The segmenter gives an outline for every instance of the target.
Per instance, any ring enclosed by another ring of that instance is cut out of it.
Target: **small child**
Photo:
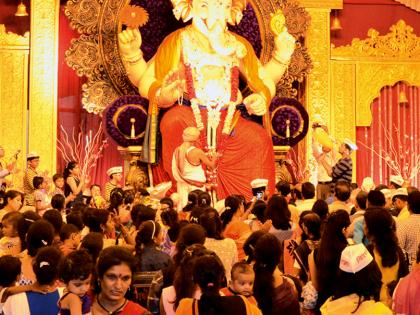
[[[58,194],[64,196],[64,190],[65,182],[64,178],[62,174],[54,174],[53,179],[52,177],[55,188],[51,196],[57,195]]]
[[[8,255],[0,257],[0,314],[3,314],[3,305],[9,295],[9,287],[14,286],[21,272],[21,263],[19,259],[15,257]]]
[[[33,179],[33,185],[35,190],[34,192],[34,196],[35,206],[37,213],[41,216],[43,216],[44,212],[51,207],[50,202],[50,200],[46,191],[48,184],[44,179],[43,177],[39,176],[35,176]]]
[[[61,228],[59,233],[60,239],[62,243],[59,248],[65,257],[66,256],[77,249],[80,244],[81,238],[81,233],[77,227],[75,225],[71,224],[64,224]]]
[[[9,212],[3,217],[2,222],[2,232],[3,236],[0,240],[0,257],[4,255],[8,255],[17,256],[21,251],[21,241],[19,237],[17,228],[18,222],[22,217],[22,214],[18,212]]]
[[[232,266],[231,273],[231,279],[228,287],[224,288],[221,290],[225,296],[241,295],[247,298],[250,303],[257,305],[257,301],[253,296],[253,287],[255,276],[252,266],[245,262],[237,262]]]
[[[107,203],[103,196],[102,197],[101,189],[100,185],[96,184],[93,184],[90,188],[91,196],[92,197],[91,199],[90,206],[94,208],[99,208],[103,209],[107,207]]]
[[[94,266],[90,254],[85,250],[78,250],[72,252],[61,261],[59,268],[60,279],[65,283],[66,287],[64,293],[59,302],[60,315],[89,314],[91,309],[92,302],[88,293],[90,289],[91,277]]]

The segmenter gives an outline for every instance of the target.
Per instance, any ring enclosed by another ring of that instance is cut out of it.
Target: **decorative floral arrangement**
[[[76,134],[74,127],[70,138],[68,134],[62,125],[60,126],[63,136],[63,140],[57,139],[57,148],[60,152],[64,161],[67,163],[71,161],[78,161],[80,168],[80,174],[81,178],[89,176],[92,168],[96,167],[98,158],[102,157],[102,153],[107,144],[107,140],[103,139],[104,135],[103,128],[101,123],[95,134],[91,129],[89,132],[85,132],[81,126],[80,131]]]
[[[309,120],[308,114],[302,104],[298,101],[292,98],[284,98],[274,97],[270,105],[271,125],[272,123],[273,137],[272,135],[274,145],[286,145],[293,146],[296,144],[306,136],[308,130]]]
[[[107,135],[113,139],[118,145],[125,147],[143,145],[143,133],[146,127],[147,118],[148,100],[137,95],[121,96],[105,109],[103,117]],[[131,129],[134,125],[134,137],[132,137]],[[134,117],[134,122],[131,121]]]
[[[410,181],[418,175],[420,171],[420,155],[413,156],[409,149],[411,146],[410,140],[413,141],[414,145],[418,144],[420,139],[415,139],[406,134],[401,138],[400,128],[399,130],[394,123],[393,128],[397,139],[396,141],[392,135],[392,131],[387,129],[381,121],[381,126],[387,142],[389,150],[385,151],[382,147],[378,150],[373,147],[367,146],[364,142],[358,141],[360,145],[372,152],[385,162],[388,167],[395,175],[399,175],[406,180]],[[400,141],[403,137],[404,141]]]

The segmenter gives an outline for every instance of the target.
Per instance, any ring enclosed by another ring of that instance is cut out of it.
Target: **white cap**
[[[406,188],[399,188],[395,190],[392,195],[392,199],[394,199],[394,197],[401,196],[408,196],[408,193]]]
[[[353,142],[349,139],[347,138],[346,137],[343,141],[343,143],[347,145],[349,147],[350,147],[351,150],[354,151],[358,149],[358,146]]]
[[[370,177],[365,177],[363,180],[361,187],[361,190],[367,193],[372,190],[375,189],[375,184],[372,178]]]
[[[106,173],[107,173],[108,176],[111,176],[113,174],[122,173],[123,171],[122,166],[114,166],[116,167],[112,167],[108,169]]]
[[[355,273],[361,270],[374,260],[372,256],[363,244],[358,244],[356,245],[352,245],[348,246],[342,251],[339,268],[343,271],[350,273]]]
[[[392,191],[389,189],[385,188],[380,190],[384,195],[386,199],[387,199],[392,197]]]
[[[251,188],[258,188],[267,187],[268,183],[268,180],[266,179],[256,179],[252,180],[250,184],[251,186]]]
[[[402,186],[404,184],[404,180],[401,175],[391,175],[390,178],[390,182],[392,182],[399,185],[400,186]]]
[[[146,190],[149,192],[150,196],[151,199],[155,199],[160,200],[165,197],[167,192],[172,186],[172,182],[170,181],[166,182],[163,182],[153,187],[148,187]]]
[[[34,151],[27,154],[27,160],[30,159],[38,158],[40,157],[38,153]]]

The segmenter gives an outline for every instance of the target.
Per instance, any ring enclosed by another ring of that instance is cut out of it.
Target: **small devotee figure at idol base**
[[[203,164],[212,170],[215,166],[216,162],[216,158],[211,154],[207,155],[199,146],[200,131],[195,127],[189,127],[184,129],[182,136],[183,142],[180,146],[175,149],[172,160],[172,172],[177,184],[177,192],[179,196],[178,210],[180,210],[188,204],[188,194],[192,191],[198,189],[205,191],[206,175],[203,168]]]

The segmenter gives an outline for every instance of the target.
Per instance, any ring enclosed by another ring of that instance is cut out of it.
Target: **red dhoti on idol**
[[[225,137],[222,133],[223,124],[226,114],[226,110],[222,110],[221,115],[221,120],[217,132],[217,152],[221,154],[218,160],[216,174],[217,172],[217,185],[216,190],[218,199],[222,199],[232,194],[243,194],[247,200],[252,199],[252,193],[250,183],[253,179],[260,178],[265,178],[269,180],[269,185],[268,189],[271,193],[274,192],[274,181],[275,169],[273,148],[272,141],[263,126],[240,117],[230,135]],[[160,127],[162,138],[162,161],[164,169],[173,179],[171,170],[172,156],[175,148],[182,144],[182,133],[185,128],[191,126],[195,126],[195,119],[191,108],[187,106],[175,106],[167,111],[161,120]],[[207,121],[207,109],[201,109],[201,115],[205,125]],[[204,149],[205,144],[201,143]]]

